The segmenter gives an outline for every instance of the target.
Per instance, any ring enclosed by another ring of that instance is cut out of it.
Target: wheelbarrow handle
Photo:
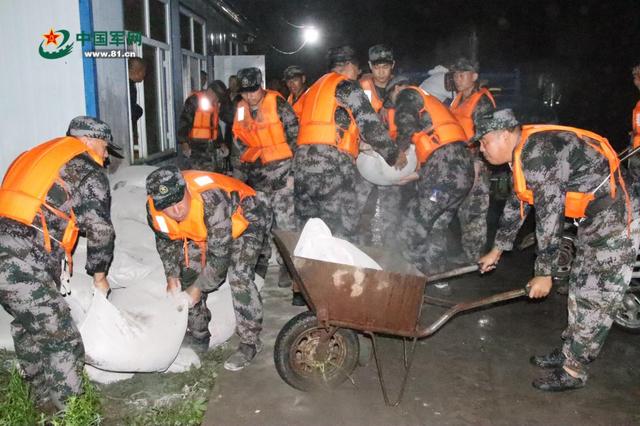
[[[530,290],[527,284],[526,288],[499,293],[489,297],[473,301],[460,303],[453,306],[448,310],[434,322],[430,325],[417,331],[417,336],[420,338],[430,336],[440,329],[446,322],[458,313],[478,308],[484,306],[514,299],[528,295]]]
[[[477,271],[479,270],[479,264],[470,264],[465,266],[459,267],[451,270],[436,274],[428,275],[425,282],[430,283],[446,279]]]

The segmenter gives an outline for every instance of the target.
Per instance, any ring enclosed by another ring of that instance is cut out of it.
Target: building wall
[[[80,30],[79,8],[78,1],[62,0],[48,0],[44,2],[28,0],[0,0],[0,36],[4,47],[0,60],[2,75],[0,79],[0,91],[2,98],[0,105],[0,126],[2,133],[0,140],[0,176],[3,176],[11,162],[22,152],[42,142],[64,135],[70,120],[75,116],[86,114],[83,73],[82,54],[79,44],[75,42],[71,54],[59,59],[44,59],[38,53],[38,48],[43,39],[42,34],[48,33],[52,25],[54,30],[65,29],[70,32],[70,41]]]

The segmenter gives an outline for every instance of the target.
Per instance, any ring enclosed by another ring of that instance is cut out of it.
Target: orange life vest
[[[307,92],[301,117],[297,145],[320,144],[335,146],[340,151],[348,154],[355,159],[359,152],[359,131],[354,117],[350,109],[338,103],[335,95],[338,84],[347,78],[342,75],[334,72],[330,72],[322,77],[311,86]],[[345,108],[350,118],[350,126],[346,129],[340,129],[335,121],[335,112],[338,107]],[[343,131],[342,136],[339,130]]]
[[[433,125],[427,129],[417,132],[412,135],[412,141],[416,148],[416,155],[420,164],[425,163],[431,154],[437,149],[447,144],[457,142],[464,142],[466,139],[466,134],[450,110],[437,99],[418,87],[411,86],[406,89],[414,90],[420,94],[423,100],[423,107],[418,114],[422,116],[425,112],[429,114]]]
[[[489,90],[482,88],[474,93],[465,100],[462,100],[462,93],[459,93],[452,102],[449,108],[460,124],[463,128],[467,136],[467,140],[471,139],[475,133],[475,127],[473,121],[473,113],[476,106],[483,96],[487,96],[495,108],[496,104],[494,99]]]
[[[219,120],[219,113],[217,105],[212,105],[204,92],[196,92],[198,103],[198,108],[195,113],[193,121],[192,127],[189,133],[189,138],[193,140],[201,140],[212,141],[216,140],[218,136]]]
[[[293,94],[290,94],[287,100],[287,101],[292,107],[298,119],[299,120],[301,116],[304,102],[304,99],[307,93],[306,89],[295,101],[294,103],[293,98]]]
[[[381,111],[383,111],[383,117],[382,115],[383,122],[386,126],[388,130],[388,134],[393,141],[396,141],[398,132],[397,126],[395,122],[395,108],[385,108]]]
[[[552,125],[524,125],[522,131],[519,142],[514,151],[512,166],[514,190],[521,203],[521,213],[523,217],[523,203],[534,205],[534,193],[527,187],[525,177],[522,167],[521,153],[529,137],[536,133],[548,131],[561,131],[574,133],[577,137],[597,151],[607,159],[610,171],[609,182],[611,197],[615,199],[616,193],[615,171],[618,171],[618,180],[626,197],[628,214],[630,219],[630,209],[629,198],[621,174],[617,155],[606,138],[592,132],[572,127]],[[589,204],[595,197],[593,192],[586,193],[570,191],[566,193],[564,216],[577,219],[586,217],[586,210]]]
[[[639,100],[633,111],[632,116],[632,121],[633,149],[640,147],[640,102]]]
[[[383,101],[378,95],[372,76],[369,73],[360,79],[359,82],[362,88],[369,100],[375,112],[378,113],[383,107]]]
[[[71,197],[65,183],[60,177],[59,172],[61,167],[78,155],[87,152],[95,162],[102,166],[104,160],[79,140],[73,137],[61,137],[41,144],[22,154],[13,162],[6,173],[0,188],[0,216],[6,217],[37,229],[44,234],[44,246],[47,251],[51,252],[51,238],[43,211],[43,207],[68,222],[61,241],[56,240],[64,250],[70,270],[72,265],[71,253],[76,243],[79,231],[73,209],[68,215],[47,203],[46,196],[54,183],[58,183],[67,193],[67,198]],[[37,214],[40,218],[41,229],[32,224]]]
[[[206,261],[206,246],[208,233],[204,219],[204,204],[201,193],[214,189],[224,190],[229,196],[233,192],[238,192],[241,201],[248,197],[257,195],[253,189],[239,180],[222,174],[191,170],[182,171],[191,199],[189,214],[183,221],[177,222],[161,211],[156,210],[151,197],[147,199],[153,227],[156,231],[164,233],[172,240],[183,240],[183,246],[186,266],[189,266],[188,245],[189,240],[193,241],[201,250],[201,263],[204,268]],[[243,214],[242,206],[238,207],[231,217],[232,227],[232,238],[237,239],[247,228],[249,223]]]
[[[259,106],[256,119],[252,119],[250,105],[242,99],[238,104],[236,114],[234,118],[233,129],[234,136],[248,147],[240,158],[242,162],[254,163],[259,157],[263,165],[268,163],[293,157],[293,153],[287,143],[284,127],[277,112],[277,98],[282,96],[276,91],[267,90]]]

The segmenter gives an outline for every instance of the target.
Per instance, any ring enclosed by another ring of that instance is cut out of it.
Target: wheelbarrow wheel
[[[351,376],[358,362],[359,354],[359,346],[357,334],[353,330],[340,328],[329,338],[327,346],[323,348],[321,344],[322,338],[327,337],[329,330],[319,327],[317,319],[313,312],[308,311],[299,314],[288,321],[277,336],[274,349],[274,360],[277,371],[283,380],[294,388],[304,391],[308,391],[321,388],[335,388]]]

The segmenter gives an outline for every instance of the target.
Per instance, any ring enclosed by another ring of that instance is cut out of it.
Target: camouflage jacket
[[[394,165],[399,151],[395,143],[391,140],[385,127],[371,105],[369,100],[357,81],[345,80],[338,84],[335,95],[339,105],[349,108],[360,131],[360,141],[368,144],[385,159],[388,164]],[[352,158],[347,154],[339,151],[330,145],[307,145],[299,146],[295,156],[300,157],[297,161],[297,167],[313,170],[317,173],[322,170],[328,173],[340,169],[336,165],[343,162],[353,163]],[[335,117],[338,132],[343,132],[351,123],[351,119],[348,113],[344,108],[339,106],[336,110]]]
[[[231,150],[232,162],[239,169],[237,174],[234,170],[234,176],[239,179],[246,181],[248,185],[259,191],[269,192],[283,188],[291,172],[291,159],[271,162],[265,165],[258,160],[254,163],[248,163],[240,162],[240,158],[246,149],[246,146],[241,142],[236,140],[234,142],[235,148]],[[284,98],[277,97],[277,113],[283,125],[287,142],[292,151],[295,152],[299,126],[298,125],[298,120],[291,106]],[[256,118],[258,110],[252,108],[251,113],[252,118]]]
[[[573,133],[557,131],[548,131],[534,134],[530,137],[522,151],[521,160],[527,185],[534,193],[537,246],[537,257],[535,265],[535,276],[553,275],[554,270],[565,222],[564,209],[566,191],[591,192],[606,179],[609,173],[609,166],[606,159]],[[494,246],[503,250],[510,250],[523,220],[520,215],[520,202],[513,196],[507,203],[500,220]],[[596,198],[590,205],[587,211],[587,218],[581,226],[589,226],[589,217],[605,209],[625,209],[624,198],[621,188],[618,188],[616,200],[611,200],[608,181],[596,193]],[[525,205],[525,218],[531,206]]]
[[[210,284],[214,283],[214,288],[225,280],[231,257],[232,237],[231,216],[240,203],[243,208],[243,214],[250,224],[264,222],[264,213],[255,197],[248,197],[240,202],[239,197],[234,193],[231,197],[221,189],[212,189],[201,194],[204,202],[204,220],[207,230],[206,259],[206,265],[196,283],[200,288],[205,287],[211,289]],[[186,265],[182,240],[171,240],[163,233],[154,230],[157,250],[160,256],[167,277],[180,277],[180,272]],[[199,269],[202,253],[195,243],[188,241],[188,251],[190,267]],[[250,225],[240,238],[251,237],[255,232],[254,227]],[[198,284],[204,282],[210,283],[206,286]],[[149,224],[152,228],[150,215],[148,215]]]
[[[73,208],[80,231],[87,239],[87,259],[85,267],[88,274],[107,271],[113,257],[115,234],[110,215],[111,199],[109,183],[105,170],[86,153],[74,157],[61,168],[59,174],[67,189],[55,183],[47,194],[46,199],[48,204],[68,215]],[[64,253],[59,244],[52,239],[52,254],[45,251],[43,234],[36,229],[6,218],[0,218],[3,223],[3,231],[0,235],[0,246],[6,247],[9,239],[16,238],[30,241],[32,258],[40,264],[35,266],[44,267],[58,283],[61,270],[61,263]],[[52,237],[61,241],[67,222],[43,207],[44,214],[49,232]],[[33,222],[33,227],[42,228],[40,217],[36,216]]]

